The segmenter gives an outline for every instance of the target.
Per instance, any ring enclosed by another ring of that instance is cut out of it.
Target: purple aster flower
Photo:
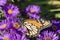
[[[58,26],[57,27],[59,30],[60,28],[60,19],[56,19],[58,20],[55,19],[53,20],[51,20],[52,25]]]
[[[41,35],[39,35],[38,40],[58,40],[59,39],[58,35],[53,32],[45,31],[41,33],[43,34]]]
[[[34,14],[36,13],[37,15],[40,11],[40,7],[36,5],[29,5],[26,9],[27,14],[28,13],[33,13],[31,14],[35,13]]]
[[[12,38],[12,39],[17,40],[29,40],[27,39],[25,34],[20,34],[22,33],[18,34],[16,31],[12,30],[10,31]]]
[[[3,40],[12,40],[11,37],[10,33],[9,33],[5,30],[1,31],[0,29],[0,39]]]
[[[0,23],[0,29],[6,29],[10,28],[10,21],[8,20],[2,20]]]
[[[4,34],[4,37],[1,38],[4,40],[11,40],[11,38],[10,34]]]
[[[4,6],[7,2],[7,0],[0,0],[0,6]]]
[[[18,18],[11,18],[13,19],[9,19],[11,20],[11,24],[14,29],[19,29],[21,26],[20,22]]]
[[[10,35],[12,40],[20,40],[21,37],[22,36],[18,34],[15,30],[11,29],[10,30]]]
[[[26,8],[26,12],[29,16],[29,18],[38,19],[41,17],[37,15],[40,11],[40,7],[36,5],[30,5]]]
[[[60,34],[60,30],[56,30],[58,31],[56,32]]]
[[[19,8],[16,6],[12,4],[9,5],[4,7],[4,14],[6,18],[10,18],[15,17],[19,14]]]
[[[59,24],[60,22],[59,20],[52,20],[50,21],[54,24]]]
[[[4,32],[0,32],[0,39],[5,40],[28,40],[25,35],[26,34],[20,34],[15,31],[17,30],[11,29],[8,30],[10,31],[6,30]]]

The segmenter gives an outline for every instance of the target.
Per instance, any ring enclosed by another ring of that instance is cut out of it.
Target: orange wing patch
[[[35,20],[31,19],[28,19],[23,21],[31,23],[34,25],[39,28],[43,26],[41,22],[40,23]]]

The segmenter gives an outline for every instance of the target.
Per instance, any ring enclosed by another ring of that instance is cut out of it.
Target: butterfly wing
[[[36,20],[30,19],[26,19],[28,20],[24,20],[24,27],[28,28],[27,29],[27,33],[26,33],[29,37],[33,36],[34,37],[38,34],[39,30],[42,26],[42,24],[37,22]]]

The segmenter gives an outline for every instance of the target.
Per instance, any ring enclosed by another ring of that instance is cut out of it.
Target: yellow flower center
[[[4,24],[3,23],[2,28],[6,28],[6,26],[8,25]]]
[[[19,23],[14,23],[13,26],[14,28],[18,29],[20,27]]]
[[[52,40],[50,37],[46,37],[44,40]]]
[[[4,40],[9,40],[9,38],[4,38]]]
[[[13,11],[10,9],[8,10],[8,14],[12,14]]]
[[[30,10],[31,12],[35,12],[35,10],[31,8]]]

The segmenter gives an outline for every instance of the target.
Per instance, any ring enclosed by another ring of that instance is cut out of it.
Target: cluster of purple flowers
[[[20,13],[19,9],[16,5],[12,4],[7,4],[9,5],[6,4],[8,0],[0,0],[0,7],[2,8],[1,11],[3,9],[4,16],[6,19],[1,21],[0,24],[0,32],[1,36],[0,34],[0,40],[29,40],[26,36],[26,34],[25,34],[27,30],[25,28],[21,27],[21,23],[20,25],[21,22],[19,18],[17,18],[18,14]],[[59,35],[56,34],[59,33],[60,35],[60,29],[55,32],[50,31],[46,30],[48,31],[43,31],[42,33],[38,35],[37,40],[59,40]],[[29,18],[34,19],[39,19],[41,17],[37,15],[40,13],[40,7],[36,5],[30,5],[26,8],[25,12],[26,10],[26,12],[29,16]],[[60,21],[52,20],[51,22],[53,25],[60,26]]]
[[[19,13],[20,12],[18,7],[16,5],[12,4],[7,4],[9,5],[6,4],[8,0],[0,0],[0,5],[1,9],[0,10],[2,10],[4,14],[4,17],[7,19],[2,20],[0,23],[0,32],[1,36],[0,34],[0,40],[29,40],[27,39],[25,34],[26,30],[25,28],[21,28],[21,25],[18,23],[20,22],[18,18],[17,17],[17,16]]]

